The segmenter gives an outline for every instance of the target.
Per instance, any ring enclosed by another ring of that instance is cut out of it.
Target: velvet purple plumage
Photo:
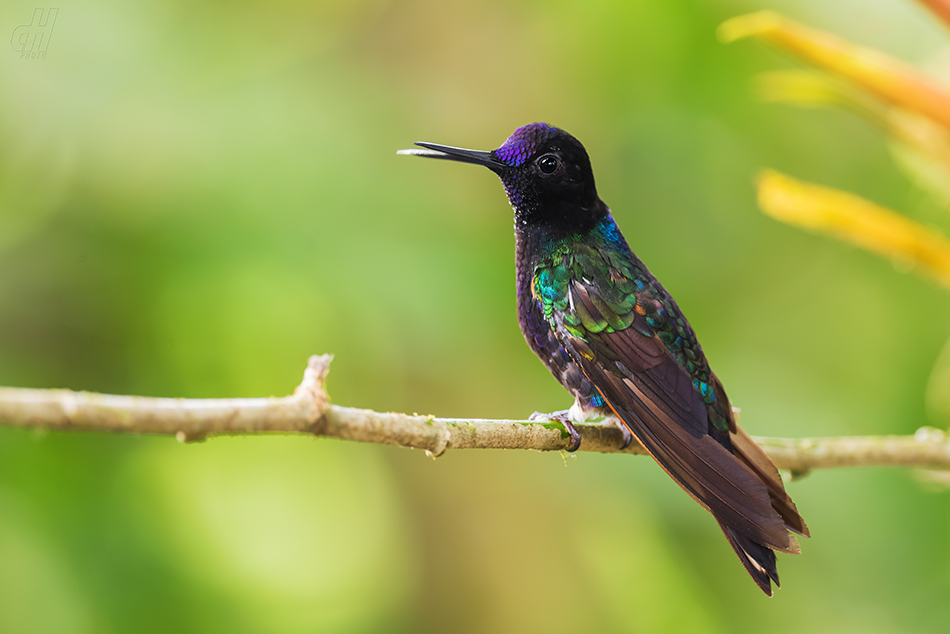
[[[808,530],[769,458],[737,425],[725,390],[711,369],[694,332],[676,302],[629,247],[607,207],[597,195],[589,158],[582,144],[571,135],[548,124],[536,123],[517,129],[500,148],[487,153],[424,142],[425,151],[408,151],[430,157],[485,165],[500,177],[515,214],[518,319],[529,347],[576,400],[573,409],[555,414],[568,430],[576,448],[581,441],[576,417],[597,414],[614,417],[630,437],[635,437],[678,484],[714,516],[746,570],[765,593],[771,595],[771,583],[778,581],[774,551],[798,553],[798,544],[789,531],[808,536]]]

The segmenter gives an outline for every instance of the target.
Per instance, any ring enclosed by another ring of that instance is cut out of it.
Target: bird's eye
[[[536,163],[541,172],[547,174],[551,174],[555,172],[559,166],[559,160],[554,155],[548,154],[539,158]]]

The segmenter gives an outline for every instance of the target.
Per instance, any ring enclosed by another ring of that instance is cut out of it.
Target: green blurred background
[[[936,286],[851,247],[778,224],[757,212],[752,177],[761,165],[860,194],[930,224],[950,229],[946,210],[899,172],[879,131],[846,114],[758,104],[748,88],[756,72],[795,65],[754,41],[721,46],[714,29],[725,18],[766,7],[921,65],[940,65],[948,34],[910,0],[733,0],[458,2],[431,1],[244,2],[62,1],[46,60],[25,60],[0,46],[0,385],[188,397],[284,395],[298,383],[309,354],[335,353],[328,389],[337,404],[451,416],[515,417],[567,407],[570,399],[525,346],[515,322],[512,215],[497,180],[485,170],[395,156],[395,150],[421,139],[490,150],[521,124],[545,120],[578,135],[591,153],[600,191],[635,249],[683,306],[751,434],[780,436],[911,433],[924,424],[947,425],[925,406],[926,383],[948,335],[949,296]],[[947,632],[950,611],[950,498],[901,469],[821,471],[788,486],[814,533],[800,557],[779,556],[784,588],[768,601],[749,580],[713,521],[646,457],[453,450],[435,462],[419,451],[299,437],[231,438],[184,446],[171,439],[0,429],[0,632],[762,632]],[[9,0],[0,5],[0,36],[29,21],[36,2]]]

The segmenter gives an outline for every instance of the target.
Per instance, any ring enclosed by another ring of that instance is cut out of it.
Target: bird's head
[[[567,231],[580,231],[588,228],[603,216],[606,208],[598,199],[589,158],[583,145],[567,132],[543,123],[533,123],[517,129],[498,150],[479,151],[425,142],[415,143],[425,149],[400,150],[400,154],[408,154],[475,164],[486,166],[500,177],[515,213],[516,224],[522,226],[545,226]]]

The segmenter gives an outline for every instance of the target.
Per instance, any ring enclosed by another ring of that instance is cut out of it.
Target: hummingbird
[[[520,328],[530,348],[575,399],[571,409],[532,417],[561,421],[571,438],[570,452],[578,449],[582,438],[574,425],[598,416],[616,421],[624,433],[624,447],[635,438],[681,488],[713,515],[742,564],[761,590],[772,597],[772,581],[779,585],[775,552],[801,553],[794,533],[807,537],[810,533],[769,457],[737,424],[722,382],[714,375],[694,332],[676,302],[630,248],[606,204],[598,197],[589,156],[583,145],[569,133],[545,123],[533,123],[517,129],[501,147],[487,152],[425,142],[400,153],[486,166],[500,178],[515,215],[517,307]]]

